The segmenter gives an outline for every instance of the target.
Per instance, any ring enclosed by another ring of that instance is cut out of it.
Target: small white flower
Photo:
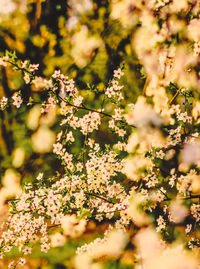
[[[20,107],[23,101],[21,97],[18,93],[15,93],[12,97],[13,101],[14,99],[13,105],[17,107],[18,109]]]
[[[36,179],[39,180],[43,178],[43,173],[39,173]]]
[[[124,71],[123,73],[122,71],[119,67],[117,70],[114,70],[114,75],[113,76],[119,79],[120,79],[120,77],[124,75]]]

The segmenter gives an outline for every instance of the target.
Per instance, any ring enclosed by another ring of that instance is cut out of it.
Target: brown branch
[[[191,195],[186,197],[182,197],[179,199],[183,200],[187,200],[200,198],[200,194],[198,195]],[[164,201],[170,201],[173,199],[171,198],[168,198],[164,199]]]
[[[114,204],[116,204],[111,201],[99,195],[93,193],[85,192],[86,195],[94,196],[95,197],[103,200],[109,203]]]
[[[178,90],[174,96],[172,98],[169,103],[170,106],[172,103],[173,103],[180,92],[181,90],[181,88],[179,89]]]
[[[104,112],[89,108],[84,106],[85,105],[80,106],[77,106],[72,104],[68,102],[64,99],[62,97],[58,96],[59,98],[60,99],[66,103],[67,105],[78,109],[85,110],[100,114],[101,115],[108,117],[113,119],[113,116]],[[123,123],[128,126],[135,128],[137,128],[136,126],[132,125],[130,125],[126,122],[122,120],[119,120],[119,122]]]

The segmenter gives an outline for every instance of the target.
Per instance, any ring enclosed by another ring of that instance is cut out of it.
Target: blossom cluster
[[[110,148],[108,144],[104,150],[94,138],[90,138],[90,134],[97,132],[101,124],[106,121],[111,131],[114,127],[116,133],[124,131],[118,135],[124,137],[126,132],[124,128],[130,128],[121,115],[123,108],[118,108],[113,104],[113,114],[109,114],[104,110],[103,105],[98,109],[89,108],[85,106],[83,98],[79,93],[73,80],[63,75],[60,70],[56,70],[50,79],[46,79],[35,75],[38,65],[33,65],[25,61],[18,65],[24,74],[24,81],[36,87],[42,88],[49,93],[49,97],[41,105],[41,113],[47,114],[56,109],[62,117],[60,124],[61,129],[57,136],[56,141],[53,145],[53,151],[61,161],[65,171],[52,185],[48,184],[48,178],[44,179],[43,173],[39,174],[34,185],[25,185],[23,189],[17,193],[15,197],[10,199],[9,204],[9,217],[3,228],[1,239],[1,258],[14,247],[17,247],[22,255],[27,255],[31,253],[35,243],[39,242],[41,246],[41,251],[47,252],[52,247],[62,246],[65,242],[67,237],[80,237],[85,230],[89,220],[94,219],[99,222],[105,219],[111,219],[116,220],[115,229],[124,229],[130,220],[126,213],[124,216],[122,213],[127,207],[128,201],[127,196],[128,194],[123,185],[117,179],[122,173],[124,162],[121,156],[124,146],[118,143],[117,148],[121,147],[121,151],[117,152],[114,148]],[[29,103],[24,102],[22,93],[19,91],[12,96],[11,102],[4,96],[1,101],[1,110],[12,105],[19,109],[22,105],[34,106],[34,101],[31,97]],[[73,154],[70,150],[70,145],[75,142],[75,134],[78,130],[84,138],[84,143],[83,147],[77,155]],[[112,84],[119,85],[118,79],[124,73],[119,69],[114,72]],[[61,227],[62,233],[58,233],[51,234],[52,227]],[[82,110],[86,113],[82,116],[78,114]],[[105,98],[109,98],[106,93],[108,89],[105,89]],[[41,186],[35,190],[35,184]],[[118,86],[118,93],[123,87]],[[8,194],[4,199],[8,199],[11,195]],[[125,127],[121,130],[117,125]],[[18,64],[11,61],[11,64]],[[18,260],[17,265],[21,264]]]
[[[83,260],[85,268],[100,268],[102,257],[118,258],[126,249],[135,250],[134,262],[139,266],[147,268],[181,268],[175,257],[180,258],[185,268],[194,269],[199,268],[200,246],[199,240],[200,210],[199,198],[200,188],[200,139],[199,64],[199,42],[200,38],[199,1],[156,1],[112,1],[112,17],[119,19],[124,27],[130,27],[131,23],[137,27],[132,42],[137,56],[143,68],[146,78],[144,93],[139,96],[134,104],[124,105],[123,93],[120,79],[124,72],[121,68],[114,70],[113,76],[102,93],[102,104],[98,107],[88,107],[86,99],[77,88],[74,81],[57,70],[48,79],[37,75],[39,64],[31,64],[27,61],[21,63],[5,57],[1,58],[0,64],[7,69],[7,62],[22,71],[25,84],[47,93],[47,97],[41,104],[41,114],[48,114],[55,110],[59,116],[59,131],[51,149],[63,167],[62,172],[52,179],[40,173],[34,183],[23,187],[21,191],[17,189],[16,193],[5,192],[4,198],[9,204],[9,216],[3,227],[0,244],[2,258],[16,246],[19,250],[22,256],[30,254],[36,242],[40,243],[41,251],[46,252],[52,247],[63,246],[68,238],[78,238],[84,235],[91,221],[100,224],[104,222],[109,223],[103,237],[81,246],[77,250],[74,264],[77,269],[81,268]],[[2,111],[11,105],[19,109],[27,104],[23,99],[23,95],[18,90],[9,101],[7,97],[0,98],[0,107]],[[109,145],[99,143],[96,138],[105,125],[108,132],[117,139]],[[83,142],[80,151],[75,153],[72,149],[77,140]],[[34,99],[30,96],[29,106],[34,106]],[[122,12],[127,16],[118,16],[123,4]],[[17,264],[24,263],[23,257]],[[5,180],[3,188],[7,189]],[[2,208],[6,205],[2,201]]]

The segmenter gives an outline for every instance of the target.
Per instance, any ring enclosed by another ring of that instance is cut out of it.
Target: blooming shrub
[[[125,71],[123,65],[115,70],[107,86],[102,90],[89,86],[88,91],[92,91],[102,101],[99,106],[88,106],[87,99],[77,88],[74,81],[56,69],[49,79],[38,75],[39,66],[28,61],[21,62],[14,53],[8,52],[0,60],[1,65],[6,69],[10,65],[17,71],[22,71],[25,84],[41,91],[43,102],[39,102],[30,95],[27,100],[20,91],[16,91],[10,99],[5,96],[0,99],[0,107],[2,111],[14,105],[19,110],[24,106],[34,107],[39,104],[41,113],[46,116],[53,114],[57,115],[58,131],[56,139],[50,130],[38,129],[36,137],[46,137],[47,147],[36,142],[35,150],[40,153],[49,152],[50,147],[60,162],[59,170],[49,177],[40,172],[33,183],[20,186],[18,174],[8,171],[4,177],[1,190],[1,211],[5,213],[8,202],[8,217],[2,227],[1,242],[1,255],[3,259],[17,246],[20,258],[11,262],[9,267],[24,266],[26,256],[32,253],[36,245],[40,245],[41,252],[48,252],[51,248],[62,247],[69,238],[80,241],[73,262],[72,268],[106,268],[106,262],[113,259],[122,268],[170,268],[199,268],[200,181],[199,169],[200,163],[199,122],[200,117],[199,94],[199,9],[200,1],[130,1],[125,1],[112,1],[112,16],[120,21],[124,27],[136,27],[132,43],[143,70],[146,80],[143,91],[135,103],[127,104],[123,96],[123,87],[121,79]],[[99,226],[105,223],[104,235],[86,243],[81,241],[87,233],[90,225],[95,222]],[[106,129],[111,133],[112,142],[108,143],[98,143],[98,133]],[[74,147],[74,143],[81,143],[78,152]],[[124,16],[120,17],[122,3]],[[88,9],[92,8],[88,0]]]

